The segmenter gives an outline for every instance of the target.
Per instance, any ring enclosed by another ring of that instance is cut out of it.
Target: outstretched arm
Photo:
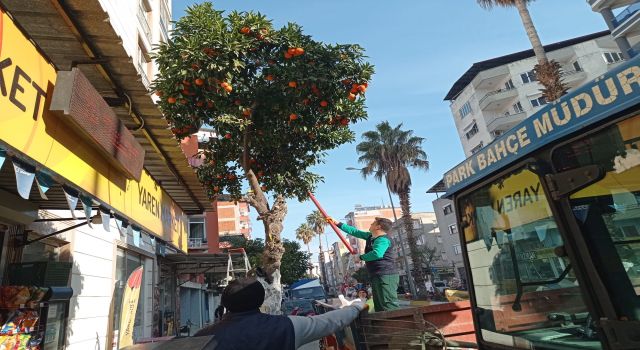
[[[322,315],[306,317],[304,316],[288,316],[292,322],[294,328],[296,349],[301,346],[308,343],[322,338],[345,328],[356,319],[359,313],[363,309],[363,305],[351,305],[338,310],[328,312]]]
[[[371,232],[359,230],[356,228],[340,222],[336,222],[336,221],[330,218],[328,219],[332,220],[336,225],[336,226],[349,235],[362,239],[366,239],[365,240],[371,236]]]

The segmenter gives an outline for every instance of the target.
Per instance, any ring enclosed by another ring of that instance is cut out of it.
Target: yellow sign
[[[500,182],[492,185],[489,190],[493,211],[498,215],[495,219],[493,227],[502,230],[520,226],[552,216],[538,176],[534,173],[528,170],[522,170],[521,172],[511,175]]]
[[[143,266],[140,266],[131,273],[124,287],[123,295],[120,314],[120,323],[118,349],[133,345],[133,330],[135,322],[135,317],[138,305],[139,297],[143,275]]]
[[[48,107],[56,80],[56,69],[40,54],[36,48],[23,34],[6,14],[1,11],[2,27],[0,46],[0,144],[9,146],[9,150],[18,151],[61,177],[67,182],[96,198],[136,223],[145,230],[169,242],[182,251],[187,251],[187,231],[184,213],[150,176],[144,171],[140,181],[128,180],[124,174],[112,166],[95,148],[88,144],[56,116],[48,111]]]

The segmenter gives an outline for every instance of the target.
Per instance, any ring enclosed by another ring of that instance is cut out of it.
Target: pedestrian
[[[294,350],[303,345],[330,335],[348,326],[367,305],[360,301],[343,302],[343,307],[339,310],[331,311],[321,315],[310,317],[298,316],[273,315],[262,313],[259,309],[265,298],[265,289],[256,278],[248,277],[234,280],[224,289],[221,298],[222,305],[228,310],[221,321],[200,330],[193,336],[214,336],[214,350]]]
[[[375,312],[375,306],[372,299],[370,294],[369,293],[366,289],[361,289],[358,291],[357,298],[361,300],[366,302],[364,303],[368,305],[368,312],[370,313]]]
[[[365,261],[372,287],[373,300],[376,311],[387,311],[399,308],[397,293],[399,279],[394,256],[393,241],[386,235],[392,229],[392,223],[389,219],[377,217],[375,218],[368,231],[362,231],[343,223],[338,222],[328,216],[326,220],[332,222],[346,233],[357,238],[366,240],[365,254],[360,255],[360,259]]]

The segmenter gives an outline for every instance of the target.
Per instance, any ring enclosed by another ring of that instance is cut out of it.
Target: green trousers
[[[390,274],[392,275],[370,276],[372,288],[373,300],[376,312],[379,311],[387,311],[399,308],[397,295],[397,291],[399,280],[399,274]]]

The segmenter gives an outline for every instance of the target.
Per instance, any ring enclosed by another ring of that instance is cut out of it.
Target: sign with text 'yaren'
[[[564,96],[559,101],[548,104],[538,112],[504,134],[444,175],[444,182],[448,196],[474,183],[542,147],[614,114],[640,104],[640,56],[608,72],[604,75]]]
[[[187,234],[186,217],[182,210],[146,171],[142,170],[138,181],[127,176],[111,162],[106,161],[104,153],[99,151],[88,139],[78,136],[78,130],[69,127],[64,115],[53,113],[44,106],[49,106],[57,80],[56,70],[42,55],[6,14],[0,10],[0,145],[29,159],[41,167],[60,177],[63,182],[74,187],[104,203],[144,230],[172,244],[181,251],[187,252]],[[98,131],[103,127],[99,124],[94,131]]]
[[[69,123],[78,133],[84,137],[102,153],[106,158],[132,178],[139,182],[143,166],[145,151],[107,103],[84,75],[79,68],[74,68],[70,71],[62,71],[58,72],[50,110],[63,116],[63,120]]]

